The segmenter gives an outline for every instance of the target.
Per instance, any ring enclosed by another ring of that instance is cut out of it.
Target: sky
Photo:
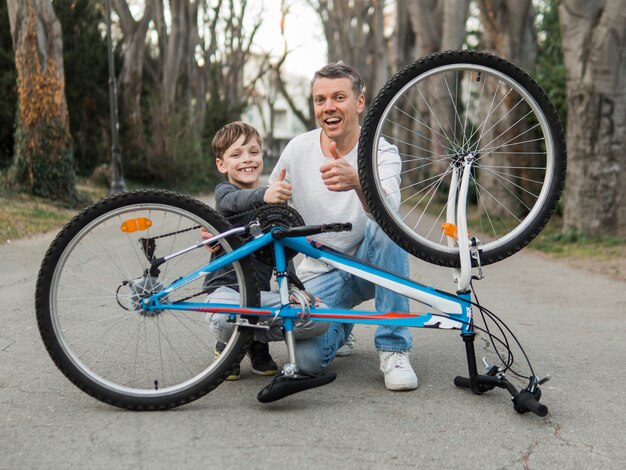
[[[317,70],[326,64],[326,46],[319,17],[311,7],[303,0],[287,0],[291,12],[286,16],[285,25],[285,34],[290,52],[284,65],[284,70],[292,74],[310,77]],[[255,37],[255,46],[261,50],[270,52],[278,56],[282,54],[284,43],[280,33],[280,22],[281,18],[280,7],[282,2],[278,0],[265,0],[263,3],[264,11],[262,24]]]
[[[277,57],[283,53],[284,42],[280,33],[281,7],[283,1],[288,5],[289,9],[285,22],[285,34],[290,53],[283,67],[285,71],[291,74],[306,77],[312,76],[314,72],[326,64],[327,50],[320,20],[316,12],[307,4],[306,0],[264,0],[249,2],[245,27],[247,31],[251,29],[258,15],[262,12],[262,23],[255,36],[254,46],[258,52],[270,52]],[[144,0],[128,0],[133,16],[138,20],[143,14],[145,4]],[[165,17],[167,23],[169,14],[166,3]],[[114,22],[118,20],[114,13]]]

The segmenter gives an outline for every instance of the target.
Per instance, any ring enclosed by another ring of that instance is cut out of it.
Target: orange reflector
[[[130,219],[123,222],[121,226],[121,231],[128,233],[131,233],[137,231],[145,230],[152,226],[151,220],[142,217],[140,218]]]
[[[441,226],[445,235],[452,238],[456,239],[458,238],[458,234],[456,225],[451,223],[445,223]]]
[[[449,223],[445,223],[441,226],[445,235],[452,238],[457,239],[458,239],[458,234],[457,227],[455,224]],[[468,239],[469,237],[469,230],[468,232]]]

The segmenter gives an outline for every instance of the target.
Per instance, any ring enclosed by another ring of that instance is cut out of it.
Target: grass
[[[626,240],[611,236],[589,237],[575,230],[563,230],[563,222],[560,217],[554,216],[544,229],[528,247],[559,258],[586,258],[602,260],[608,260],[618,258],[626,259]]]
[[[53,203],[46,199],[26,194],[3,191],[0,195],[0,244],[5,244],[17,239],[26,238],[52,230],[58,230],[77,213],[77,209]],[[107,195],[108,190],[104,187],[95,187],[84,180],[77,182],[77,190],[85,199],[94,201]]]
[[[529,244],[530,248],[557,258],[571,258],[602,261],[607,261],[619,259],[626,260],[626,240],[611,236],[590,237],[573,230],[564,230],[562,217],[556,214],[537,237]],[[514,221],[505,222],[500,218],[493,217],[489,222],[489,230],[494,229],[498,234],[509,226],[515,226]],[[481,226],[478,213],[475,205],[468,207],[468,226],[473,227]],[[445,217],[445,202],[433,201],[428,208],[428,213],[437,216],[443,213]],[[408,204],[417,204],[418,200],[409,199]]]
[[[10,194],[5,192],[0,194],[0,244],[58,229],[77,213],[77,209],[55,204],[45,199],[24,194]],[[554,216],[537,238],[530,243],[529,248],[533,249],[557,258],[583,259],[592,262],[602,262],[626,259],[626,241],[615,237],[589,237],[574,231],[563,231],[563,223],[560,217]],[[94,201],[107,195],[109,188],[102,186],[95,186],[83,178],[77,182],[77,190],[84,198]]]

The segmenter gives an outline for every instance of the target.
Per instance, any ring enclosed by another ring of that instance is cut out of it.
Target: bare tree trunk
[[[298,105],[290,93],[283,77],[282,67],[289,53],[289,49],[287,39],[285,35],[285,24],[289,21],[288,17],[290,13],[289,4],[283,1],[281,4],[281,34],[283,41],[283,55],[273,64],[271,64],[271,70],[273,77],[273,84],[286,101],[289,107],[298,120],[303,124],[306,129],[314,129],[316,126],[315,116],[312,107],[312,99],[310,92],[306,94],[308,106],[306,110]]]
[[[328,48],[328,62],[334,62],[340,60],[358,69],[365,79],[367,87],[365,96],[367,106],[389,78],[390,63],[388,57],[387,40],[384,35],[384,0],[354,0],[350,2],[344,1],[320,0],[309,0],[310,5],[317,11],[321,19]]]
[[[626,9],[622,0],[562,0],[559,7],[567,85],[568,107],[568,121],[567,136],[568,158],[567,188],[565,200],[565,229],[574,229],[589,235],[609,235],[626,237],[626,154],[624,146],[626,139],[626,97],[624,93],[626,73]]]
[[[170,19],[168,32],[166,27],[163,0],[157,0],[154,18],[157,33],[160,54],[158,58],[159,75],[157,85],[156,96],[152,96],[150,140],[150,148],[145,157],[147,167],[156,172],[160,168],[187,168],[182,159],[189,162],[192,152],[199,152],[199,144],[192,144],[199,141],[202,121],[197,119],[193,104],[193,90],[198,72],[195,60],[195,50],[199,39],[197,31],[199,4],[188,0],[172,0],[169,4]]]
[[[481,23],[483,27],[483,34],[481,38],[481,49],[492,52],[513,62],[526,70],[533,70],[536,58],[536,32],[534,26],[534,11],[531,0],[479,0]],[[481,143],[491,142],[498,136],[504,134],[508,136],[504,141],[515,142],[518,135],[523,135],[530,124],[523,117],[529,112],[528,108],[511,102],[507,97],[507,89],[494,80],[489,82],[487,86],[490,93],[497,96],[496,101],[503,100],[501,105],[492,114],[492,122],[498,123],[481,135]],[[514,176],[520,182],[517,193],[513,193],[498,181],[498,176],[489,171],[481,171],[478,176],[483,190],[483,204],[487,205],[492,213],[499,213],[503,216],[507,215],[504,207],[519,207],[528,196],[523,188],[525,179],[523,169],[517,169]],[[508,165],[516,167],[511,157],[501,153],[494,152],[482,157],[483,167]],[[506,148],[512,156],[518,153],[532,154],[531,143],[521,143],[517,145],[510,145]],[[486,117],[489,113],[489,104],[486,100],[480,114]],[[523,139],[527,141],[535,139]]]
[[[8,10],[18,76],[18,89],[19,111],[16,138],[15,161],[10,173],[11,179],[21,187],[28,189],[31,193],[49,198],[74,201],[76,197],[72,150],[65,91],[62,36],[61,27],[49,0],[30,0],[26,1],[8,0]]]
[[[137,157],[143,154],[145,146],[144,137],[144,130],[140,100],[141,96],[146,36],[149,24],[152,18],[153,0],[146,0],[144,14],[140,21],[135,21],[125,0],[113,0],[113,6],[120,19],[120,24],[124,37],[124,47],[123,64],[119,80],[121,91],[120,95],[121,101],[121,132],[125,154],[131,157]]]
[[[239,119],[241,113],[247,103],[248,95],[254,87],[254,82],[263,74],[261,70],[248,82],[244,74],[244,66],[251,55],[251,47],[261,22],[261,17],[255,19],[249,32],[244,27],[244,22],[248,9],[248,0],[219,0],[212,6],[204,4],[204,20],[209,34],[201,46],[203,50],[204,64],[203,68],[204,78],[212,101],[220,103],[223,112],[228,120]],[[219,38],[216,32],[219,28],[222,32]]]
[[[415,42],[412,49],[417,57],[405,56],[404,61],[408,63],[425,56],[439,51],[462,48],[464,39],[465,25],[468,13],[469,0],[404,0],[398,3],[397,27],[401,30],[402,14],[408,15]],[[441,156],[447,152],[441,145],[440,139],[429,132],[437,132],[440,122],[454,122],[455,104],[459,97],[450,98],[448,89],[443,81],[435,81],[430,89],[430,93],[425,97],[416,96],[412,102],[405,101],[407,115],[414,114],[417,107],[417,113],[424,121],[426,125],[420,133],[413,132],[410,125],[396,129],[398,140],[405,143],[406,150],[400,148],[401,152],[418,153],[418,157],[411,165],[415,165],[415,171],[406,171],[404,184],[411,185],[415,180],[426,179],[430,174],[444,171],[446,163],[425,168],[420,158],[427,158],[429,152]]]

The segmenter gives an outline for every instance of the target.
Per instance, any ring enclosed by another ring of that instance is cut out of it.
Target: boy
[[[286,203],[291,195],[291,185],[284,181],[284,171],[269,187],[261,187],[259,178],[263,171],[262,140],[254,126],[238,121],[226,125],[215,134],[212,145],[218,171],[228,177],[228,183],[220,183],[215,189],[216,209],[235,226],[246,225],[252,217],[252,211],[266,204]],[[269,353],[268,341],[282,340],[282,334],[275,328],[259,332],[252,343],[249,352],[253,372],[260,375],[273,375],[277,373],[277,366]],[[223,273],[215,273],[205,281],[205,286],[210,286],[209,299],[223,303],[237,303],[239,293],[227,287],[233,280]],[[271,293],[270,281],[273,273],[273,267],[255,260],[254,265],[258,278],[261,294],[261,304],[268,306],[278,305],[279,301],[278,293]],[[232,325],[225,321],[228,316],[221,314],[214,314],[209,316],[212,328],[217,332],[216,355],[222,352],[232,331]],[[319,335],[326,331],[328,325],[318,322],[307,322],[296,327],[296,338],[306,338]],[[240,378],[240,368],[238,365],[227,380],[236,380]],[[203,238],[210,238],[210,234],[203,230],[202,234]]]

